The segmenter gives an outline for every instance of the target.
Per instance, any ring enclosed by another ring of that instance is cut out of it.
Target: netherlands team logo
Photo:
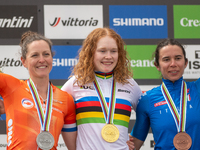
[[[22,103],[21,101],[23,107],[27,109],[29,109],[33,107],[34,106],[33,102],[28,99],[24,99],[26,98],[22,99]]]

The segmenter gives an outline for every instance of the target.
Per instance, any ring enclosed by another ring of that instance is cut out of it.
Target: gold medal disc
[[[111,143],[117,141],[117,140],[119,137],[119,131],[117,127],[115,125],[111,124],[107,124],[102,128],[101,132],[102,138],[106,141]]]
[[[187,133],[183,132],[178,132],[180,133],[176,134],[173,140],[173,143],[176,149],[179,150],[187,150],[191,147],[192,143],[192,139],[191,138]]]

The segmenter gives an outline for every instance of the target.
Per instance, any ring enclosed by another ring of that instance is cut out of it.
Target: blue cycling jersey
[[[148,133],[150,126],[153,133],[155,144],[155,150],[176,150],[173,144],[173,140],[174,136],[178,133],[176,125],[173,117],[165,99],[161,91],[161,86],[152,89],[143,94],[137,106],[136,113],[136,122],[132,131],[130,134],[140,140],[144,141]],[[187,103],[186,124],[186,133],[188,133],[192,139],[192,147],[188,150],[195,150],[200,149],[200,135],[199,137],[200,129],[200,79],[196,80],[198,81],[192,82],[187,82],[187,91],[188,99]],[[176,106],[178,111],[180,111],[180,98],[181,88],[183,77],[173,83],[168,80],[162,79],[167,87],[170,94]]]

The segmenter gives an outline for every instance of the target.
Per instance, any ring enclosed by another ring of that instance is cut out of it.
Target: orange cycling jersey
[[[23,81],[6,74],[0,73],[0,94],[4,100],[4,104],[6,112],[7,136],[7,149],[9,150],[13,149],[22,150],[37,150],[37,145],[36,140],[37,136],[41,131],[41,126],[36,106],[33,99],[28,84],[27,86],[27,81]],[[52,150],[56,150],[57,144],[61,131],[66,132],[76,131],[76,118],[74,102],[72,97],[67,93],[59,89],[51,84],[53,91],[53,100],[52,115],[50,123],[49,132],[53,135],[55,142]],[[41,98],[42,107],[46,110],[46,101],[45,104]]]

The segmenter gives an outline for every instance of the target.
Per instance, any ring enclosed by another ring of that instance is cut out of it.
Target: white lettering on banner
[[[151,60],[132,60],[130,61],[131,63],[131,67],[155,67],[154,64],[154,60],[149,61]]]
[[[181,26],[186,27],[194,27],[192,26],[196,27],[200,26],[200,21],[196,19],[194,19],[182,18],[180,21]]]
[[[69,59],[64,58],[66,59],[62,58],[62,59],[57,58],[59,59],[53,59],[53,66],[73,66],[77,64],[78,63],[78,59],[68,58]]]
[[[15,16],[14,15],[12,19],[4,18],[0,18],[0,28],[23,28],[21,27],[25,28],[29,28],[30,27],[34,17],[32,16],[31,15],[30,19],[21,18],[23,17],[19,16],[18,18]]]
[[[113,18],[113,22],[114,24],[112,25],[117,26],[163,26],[164,24],[164,19],[162,18]]]
[[[4,58],[4,60],[0,60],[0,67],[15,67],[22,66],[22,62],[19,60],[14,60],[14,58],[9,59],[11,58]]]

